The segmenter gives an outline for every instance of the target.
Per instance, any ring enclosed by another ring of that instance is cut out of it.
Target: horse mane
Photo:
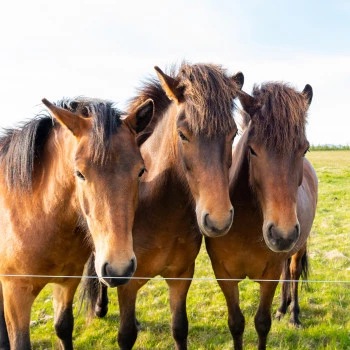
[[[166,73],[178,81],[178,88],[183,88],[185,104],[185,110],[190,129],[196,134],[204,133],[210,136],[227,133],[228,130],[232,130],[235,126],[235,122],[233,118],[233,112],[235,108],[234,99],[237,93],[237,87],[234,82],[227,74],[221,66],[212,64],[198,64],[190,65],[184,61],[178,69],[174,66]],[[158,80],[153,77],[145,82],[138,92],[137,96],[130,100],[128,111],[130,113],[134,112],[138,106],[146,100],[150,98],[154,101],[155,109],[155,113],[151,123],[138,137],[138,142],[141,143],[152,133],[159,120],[163,117],[171,102],[162,88]]]
[[[233,118],[233,112],[236,107],[234,103],[234,99],[237,95],[237,87],[233,80],[227,74],[226,70],[219,65],[211,64],[197,64],[191,65],[184,62],[180,67],[179,72],[175,78],[179,81],[179,87],[184,87],[185,107],[186,116],[191,116],[188,120],[192,132],[197,134],[204,133],[210,136],[227,133],[228,130],[232,130],[235,126],[235,122]]]
[[[0,157],[7,184],[9,188],[20,188],[24,190],[31,190],[32,178],[35,164],[40,164],[42,151],[47,138],[54,126],[54,121],[48,115],[37,115],[34,119],[22,125],[16,129],[8,129],[4,130],[4,135],[0,139]]]
[[[77,113],[85,117],[91,117],[93,121],[90,136],[90,141],[91,161],[101,165],[105,164],[110,158],[113,150],[112,137],[117,131],[119,127],[122,123],[121,118],[122,112],[115,108],[113,101],[103,100],[94,98],[78,97],[72,100],[67,100],[59,101],[57,105],[61,107],[69,110],[74,113]]]
[[[255,100],[256,114],[252,117],[253,134],[258,143],[264,143],[268,149],[274,149],[280,152],[289,152],[299,146],[302,141],[306,140],[305,129],[307,114],[307,104],[303,96],[287,83],[277,82],[265,82],[260,87],[254,84],[252,96]]]
[[[21,125],[17,128],[4,130],[4,134],[0,139],[0,157],[6,179],[7,184],[9,188],[18,188],[24,191],[31,192],[32,186],[34,169],[42,164],[42,158],[44,147],[49,136],[54,128],[61,127],[46,111],[39,114],[29,121]],[[92,152],[92,161],[103,164],[108,158],[112,150],[111,136],[116,133],[117,129],[121,124],[121,112],[114,108],[112,102],[101,100],[78,97],[73,99],[63,99],[55,103],[59,107],[69,110],[74,113],[78,113],[86,117],[93,117],[93,126],[91,132],[91,139],[90,144]]]
[[[236,113],[234,117],[238,130],[238,136],[241,136],[247,129],[251,120],[251,118],[249,114],[245,111],[243,109],[239,109],[238,113],[237,114]]]
[[[139,106],[148,99],[152,99],[154,103],[154,115],[151,121],[147,127],[143,131],[138,134],[136,139],[139,146],[146,141],[146,140],[152,133],[159,120],[163,117],[164,113],[172,102],[167,96],[161,86],[160,82],[155,78],[148,78],[138,90],[138,94],[134,97],[129,100],[129,105],[127,111],[130,114],[135,113]]]

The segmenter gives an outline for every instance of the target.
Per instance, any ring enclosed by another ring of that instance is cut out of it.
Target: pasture
[[[302,288],[300,295],[301,319],[303,327],[299,329],[292,328],[288,323],[289,315],[280,321],[274,320],[268,339],[268,349],[350,349],[350,166],[350,151],[346,150],[314,150],[306,155],[315,168],[319,179],[319,199],[316,217],[309,241],[309,251],[311,270],[310,281],[326,281],[321,283],[311,282]],[[217,283],[212,280],[208,281],[194,280],[188,294],[187,305],[189,324],[189,349],[233,349],[233,343],[227,324],[227,311],[224,297]],[[134,349],[168,349],[175,348],[170,329],[170,312],[166,282],[159,280],[153,280],[140,290],[137,306],[137,317],[142,327]],[[116,290],[109,289],[110,304],[107,316],[103,319],[94,318],[89,324],[86,320],[83,312],[78,313],[79,302],[75,302],[75,315],[74,344],[76,349],[110,349],[117,348],[116,336],[119,323],[119,316]],[[36,300],[32,311],[31,336],[34,349],[58,349],[58,340],[53,331],[52,286],[47,286]],[[254,326],[254,316],[257,307],[258,293],[258,284],[245,279],[240,285],[241,307],[246,319],[246,326],[244,336],[244,349],[255,349],[257,345],[257,337]],[[195,278],[213,278],[210,263],[203,246],[196,264]],[[273,313],[277,310],[280,298],[278,287],[273,305]],[[326,282],[328,281],[349,281],[345,283]]]

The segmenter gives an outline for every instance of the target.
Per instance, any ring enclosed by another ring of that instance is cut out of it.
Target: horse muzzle
[[[100,281],[109,287],[116,287],[128,283],[133,275],[136,269],[137,265],[137,261],[135,256],[133,256],[129,263],[125,266],[123,271],[120,273],[120,269],[116,269],[113,265],[107,262],[103,264],[101,274]]]
[[[203,235],[210,237],[219,237],[224,235],[228,232],[232,225],[233,219],[233,215],[234,211],[232,206],[228,213],[224,216],[221,215],[218,219],[209,213],[204,213],[200,221],[198,220],[200,230]]]
[[[264,238],[266,243],[270,250],[277,252],[288,252],[292,250],[297,242],[299,238],[300,234],[300,227],[299,223],[298,223],[288,231],[283,231],[272,223],[269,223],[266,228],[264,234]]]

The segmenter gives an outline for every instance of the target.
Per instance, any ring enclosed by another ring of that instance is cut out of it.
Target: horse
[[[1,229],[0,236],[0,348],[23,350],[31,348],[29,327],[31,307],[38,294],[47,283],[54,283],[54,323],[56,333],[63,349],[72,349],[73,314],[72,310],[73,298],[85,265],[92,251],[96,252],[95,266],[98,276],[105,284],[113,286],[125,283],[130,279],[136,268],[136,263],[131,232],[138,199],[139,182],[145,168],[136,137],[145,129],[153,114],[153,102],[149,99],[125,119],[121,120],[121,113],[108,101],[81,97],[73,99],[64,99],[54,104],[43,98],[43,102],[52,116],[44,112],[18,128],[7,130],[0,140],[0,225]]]
[[[226,234],[231,226],[233,218],[233,209],[229,196],[229,171],[232,161],[231,155],[232,143],[237,131],[237,127],[233,118],[234,100],[243,84],[244,75],[240,72],[230,77],[221,66],[210,64],[191,64],[184,62],[176,73],[165,74],[159,67],[155,67],[159,80],[152,79],[141,88],[138,95],[131,101],[129,108],[130,113],[147,98],[154,100],[155,112],[152,125],[140,134],[141,138],[152,133],[140,149],[147,171],[140,184],[139,206],[136,212],[133,230],[134,249],[138,262],[134,277],[127,285],[118,287],[118,296],[120,311],[120,326],[118,336],[118,342],[121,349],[131,349],[136,341],[139,324],[135,316],[135,307],[137,292],[149,280],[136,277],[153,277],[160,275],[167,279],[172,317],[172,333],[177,349],[187,349],[188,321],[186,310],[186,297],[194,272],[195,260],[199,252],[203,236],[217,237]],[[86,280],[90,285],[89,301],[99,316],[106,315],[108,299],[106,287],[102,286],[100,290],[91,285],[94,281]]]
[[[260,283],[260,301],[255,318],[255,327],[258,334],[258,349],[265,349],[267,338],[271,325],[270,309],[274,295],[285,261],[304,248],[314,219],[317,200],[317,179],[314,169],[305,157],[309,147],[305,132],[305,126],[308,108],[311,102],[313,93],[311,85],[306,85],[301,93],[285,83],[269,82],[254,87],[252,96],[244,92],[238,94],[244,113],[248,113],[250,121],[240,140],[234,148],[232,157],[235,161],[230,170],[230,196],[235,209],[234,221],[229,232],[223,237],[205,239],[206,247],[216,277],[226,299],[228,311],[228,325],[234,341],[234,349],[242,349],[245,320],[239,306],[239,281],[247,277]]]
[[[301,277],[307,280],[309,275],[309,262],[307,250],[307,242],[300,250],[291,257],[285,261],[282,272],[281,293],[281,302],[275,316],[278,321],[285,315],[289,305],[290,307],[290,318],[289,323],[297,328],[301,328],[301,323],[299,318],[300,310],[298,295],[299,278]]]

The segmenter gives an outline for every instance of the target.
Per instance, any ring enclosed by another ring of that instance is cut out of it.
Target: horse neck
[[[249,183],[249,170],[248,155],[247,144],[248,128],[243,134],[241,138],[237,144],[234,148],[232,154],[232,165],[230,169],[229,182],[230,180],[230,195],[233,205],[248,203],[252,200],[253,195]]]
[[[164,185],[166,182],[168,188],[174,189],[177,186],[179,191],[187,189],[184,183],[184,174],[178,152],[177,143],[177,130],[176,125],[177,107],[175,103],[171,103],[168,109],[164,112],[165,114],[159,120],[152,134],[143,145],[141,148],[141,152],[147,169],[147,179],[143,182],[143,186],[152,186],[154,193],[166,190]]]

